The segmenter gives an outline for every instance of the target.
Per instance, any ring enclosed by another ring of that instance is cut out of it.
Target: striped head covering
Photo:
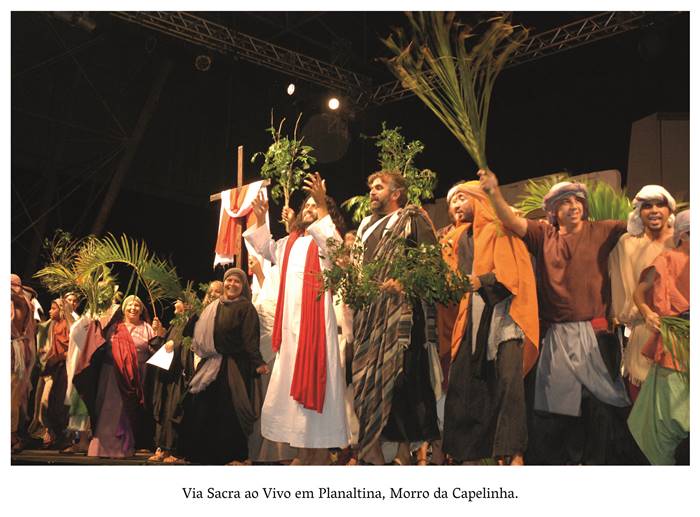
[[[587,220],[588,216],[588,203],[587,198],[588,194],[586,185],[582,183],[564,181],[555,184],[550,189],[548,193],[544,196],[542,206],[547,214],[550,224],[557,225],[556,211],[558,203],[564,198],[573,195],[579,198],[583,204],[583,215],[582,219]]]

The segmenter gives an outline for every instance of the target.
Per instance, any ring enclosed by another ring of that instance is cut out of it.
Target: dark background
[[[39,288],[31,276],[44,263],[34,250],[59,227],[79,236],[89,233],[114,173],[162,62],[170,59],[174,64],[105,227],[105,231],[145,240],[153,251],[172,260],[183,280],[208,281],[222,274],[211,269],[220,205],[209,203],[209,194],[231,187],[235,182],[236,146],[245,145],[245,180],[257,179],[260,162],[250,165],[251,154],[269,147],[270,108],[274,108],[276,120],[285,115],[290,126],[300,111],[305,121],[326,110],[327,90],[294,78],[298,93],[289,98],[285,91],[290,78],[228,55],[221,55],[102,13],[90,13],[97,26],[91,33],[44,13],[12,13],[11,271],[21,274],[24,282]],[[564,170],[574,173],[618,168],[625,183],[631,123],[655,112],[689,112],[689,14],[658,14],[649,26],[504,70],[495,85],[489,122],[487,154],[490,166],[504,183]],[[231,28],[370,76],[376,85],[394,79],[378,58],[389,56],[379,38],[388,36],[392,26],[406,26],[402,13],[250,13],[196,13]],[[464,149],[416,97],[364,110],[340,109],[349,129],[349,146],[341,159],[318,166],[332,196],[341,201],[366,191],[365,178],[378,167],[374,143],[359,136],[379,134],[382,121],[401,128],[407,140],[420,139],[427,147],[416,163],[439,173],[436,197],[441,197],[456,180],[473,177],[476,168]],[[529,27],[534,35],[593,13],[513,13],[513,21]],[[208,72],[196,71],[193,60],[199,54],[209,54],[213,61]],[[464,19],[486,18],[490,13],[465,13]],[[280,207],[272,207],[272,220],[278,217]],[[46,308],[47,296],[42,291],[40,298]],[[291,205],[300,203],[300,193]]]

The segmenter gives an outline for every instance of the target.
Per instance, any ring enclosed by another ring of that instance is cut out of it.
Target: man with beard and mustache
[[[536,362],[539,333],[535,282],[529,254],[523,242],[510,232],[504,232],[485,193],[476,180],[455,185],[447,195],[449,211],[456,228],[446,239],[447,262],[452,265],[457,257],[456,267],[469,276],[471,292],[465,293],[455,319],[448,352],[452,360],[444,412],[444,449],[455,462],[473,462],[486,458],[494,458],[499,464],[522,465],[527,443],[526,407],[523,377]]]
[[[244,233],[244,237],[258,253],[280,267],[280,282],[272,338],[272,349],[277,354],[261,414],[261,436],[273,441],[286,443],[299,449],[298,454],[291,464],[328,464],[330,460],[329,448],[342,448],[350,442],[344,404],[345,378],[339,355],[338,327],[333,310],[332,292],[323,290],[322,271],[330,266],[326,252],[328,239],[333,238],[339,241],[342,220],[333,200],[326,195],[325,183],[317,173],[306,178],[304,189],[310,194],[302,206],[300,213],[290,225],[290,236],[274,241],[266,222],[267,200],[261,195],[252,203],[258,225]],[[291,211],[285,208],[282,215],[288,222],[291,218]]]
[[[628,380],[628,386],[631,398],[635,401],[641,385],[646,378],[652,362],[641,353],[641,349],[651,336],[651,331],[645,326],[643,317],[634,303],[633,295],[642,273],[662,251],[673,247],[673,226],[676,201],[667,190],[657,185],[647,185],[638,192],[633,201],[634,210],[629,215],[627,228],[628,233],[622,236],[610,256],[609,263],[611,282],[611,316],[616,324],[622,324],[627,328],[629,337],[623,356],[624,375]]]
[[[506,228],[522,238],[535,259],[540,319],[544,331],[535,378],[534,413],[529,433],[528,463],[561,464],[624,464],[640,461],[639,452],[625,424],[630,404],[615,356],[619,351],[619,345],[608,331],[607,310],[609,299],[608,256],[626,229],[626,222],[609,220],[590,222],[588,218],[587,187],[582,183],[562,182],[553,185],[542,203],[550,222],[527,220],[513,213],[500,192],[496,176],[489,170],[479,170],[482,189],[486,192],[498,217]]]
[[[431,221],[423,210],[407,204],[407,183],[400,173],[380,171],[369,176],[368,183],[372,214],[363,220],[358,229],[357,241],[363,243],[363,262],[378,261],[382,266],[377,273],[379,282],[383,283],[380,293],[372,303],[355,314],[353,323],[354,353],[352,368],[355,397],[355,409],[359,422],[358,456],[361,462],[372,464],[385,464],[380,441],[399,443],[393,464],[400,465],[410,464],[410,442],[428,442],[439,439],[436,406],[436,395],[440,390],[435,376],[431,376],[431,364],[438,368],[435,307],[419,299],[410,299],[397,280],[389,277],[389,266],[400,249],[396,241],[403,238],[409,246],[436,243],[435,232]]]

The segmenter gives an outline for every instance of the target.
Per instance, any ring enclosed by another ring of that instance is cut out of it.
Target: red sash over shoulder
[[[314,410],[320,413],[323,409],[326,383],[326,342],[325,319],[325,298],[323,294],[323,283],[317,244],[313,240],[307,251],[304,272],[299,339],[290,393],[293,398],[307,409]],[[296,232],[291,234],[286,244],[281,269],[280,285],[272,337],[272,348],[276,353],[282,344],[282,318],[283,320],[287,269],[290,252],[292,247],[301,234]]]

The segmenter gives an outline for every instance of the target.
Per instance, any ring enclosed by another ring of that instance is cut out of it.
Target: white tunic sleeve
[[[327,257],[327,243],[328,239],[332,238],[342,243],[342,240],[329,214],[312,223],[307,229],[308,234],[313,238],[317,245],[319,250],[319,255],[324,257],[323,262],[326,267],[330,264]]]
[[[263,256],[264,259],[268,260],[274,264],[277,263],[277,244],[274,240],[267,224],[259,227],[247,229],[243,234],[244,239],[254,248],[256,252]]]

